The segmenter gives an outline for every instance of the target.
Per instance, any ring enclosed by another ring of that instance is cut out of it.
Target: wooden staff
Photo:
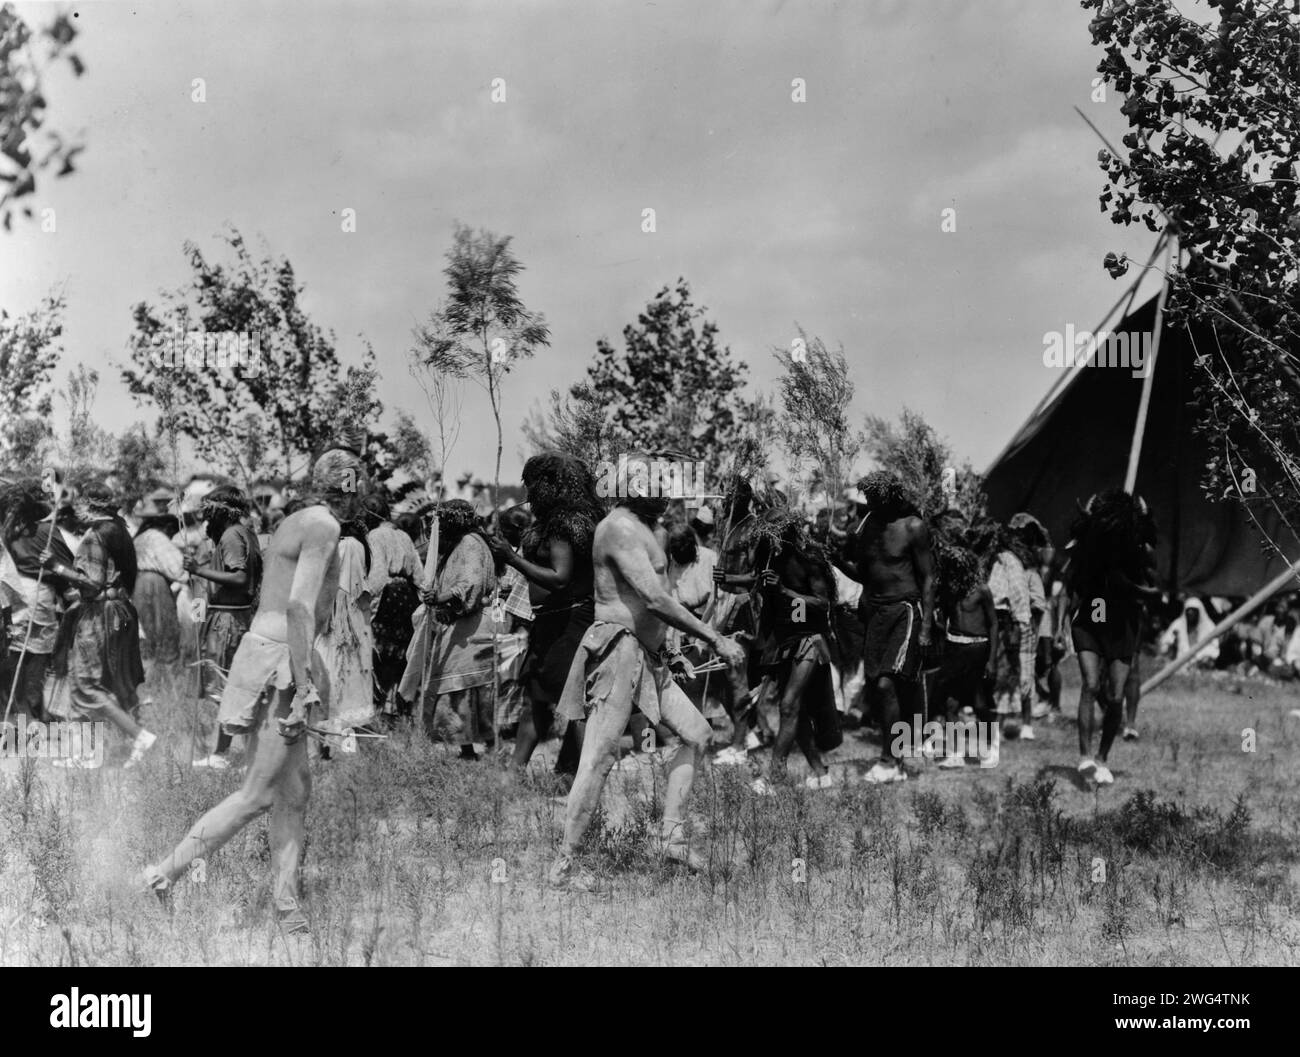
[[[1300,561],[1297,561],[1259,590],[1244,604],[1213,627],[1206,637],[1177,657],[1156,674],[1141,685],[1140,692],[1143,696],[1182,668],[1199,654],[1209,642],[1213,641],[1261,606],[1274,594],[1289,582],[1300,578]]]
[[[417,717],[423,722],[424,705],[432,652],[433,606],[426,603],[424,618],[424,654],[422,658]],[[430,526],[430,536],[424,565],[425,581],[429,588],[436,591],[438,568],[438,550],[440,531],[437,510],[435,505]]]

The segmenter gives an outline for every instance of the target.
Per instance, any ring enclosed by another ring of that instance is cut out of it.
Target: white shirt
[[[837,604],[856,609],[859,605],[863,590],[863,585],[857,581],[850,578],[837,567],[831,565],[835,587]]]

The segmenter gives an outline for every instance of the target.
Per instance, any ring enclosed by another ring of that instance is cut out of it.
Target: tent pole
[[[1289,582],[1300,578],[1300,561],[1297,561],[1264,586],[1240,607],[1213,627],[1206,637],[1169,663],[1166,667],[1142,684],[1139,693],[1143,696],[1182,668],[1202,650],[1206,644],[1214,640],[1264,604],[1269,598]]]
[[[1076,365],[1056,378],[1046,393],[1000,452],[990,463],[986,475],[1007,454],[1024,428],[1038,417],[1045,407],[1082,372],[1082,366]],[[1155,244],[1145,266],[1125,292],[1121,294],[1091,333],[1095,334],[1103,331],[1118,309],[1121,320],[1129,314],[1142,281],[1161,250],[1166,234],[1162,232]]]
[[[1172,491],[1173,497],[1171,524],[1169,528],[1169,569],[1167,589],[1171,598],[1177,596],[1180,580],[1182,517],[1182,499],[1181,476],[1183,465],[1183,444],[1175,444],[1173,451]],[[1176,389],[1176,400],[1174,406],[1176,436],[1182,437],[1187,426],[1185,380],[1181,364],[1176,364],[1173,379]]]
[[[1150,360],[1147,366],[1130,450],[1124,490],[1130,494],[1134,493],[1137,474],[1148,415],[1163,327],[1165,309],[1169,285],[1168,272],[1172,270],[1177,248],[1176,239],[1169,237],[1169,264],[1157,303]]]
[[[1092,333],[1100,333],[1117,313],[1120,321],[1128,315],[1136,298],[1138,291],[1150,268],[1161,251],[1167,236],[1163,231],[1154,245],[1146,264],[1127,289],[1109,309]],[[1073,378],[1080,369],[1077,364],[1074,369],[1060,376],[1029,416],[1031,420],[1038,415],[1043,408],[1049,404],[1060,388]]]

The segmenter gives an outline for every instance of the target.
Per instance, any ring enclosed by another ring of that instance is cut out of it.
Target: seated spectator
[[[1213,667],[1219,656],[1220,647],[1217,639],[1207,639],[1213,624],[1204,605],[1199,598],[1192,596],[1185,601],[1182,614],[1170,624],[1160,639],[1160,650],[1173,656],[1180,656],[1197,644],[1205,642],[1204,647],[1197,651],[1194,663],[1199,667]]]

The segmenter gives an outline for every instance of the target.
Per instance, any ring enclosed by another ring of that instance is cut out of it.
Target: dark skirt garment
[[[133,595],[133,603],[146,638],[141,644],[141,658],[168,664],[176,663],[180,656],[180,631],[175,598],[171,591],[169,580],[159,572],[147,570],[139,572]]]
[[[140,653],[138,616],[130,600],[123,596],[84,602],[66,613],[61,623],[52,663],[56,684],[49,711],[56,718],[66,720],[98,719],[104,706],[113,701],[126,712],[133,713],[138,706],[137,688],[145,679]]]
[[[554,609],[547,608],[544,604],[536,609],[530,632],[529,649],[522,678],[527,687],[536,680],[552,711],[563,691],[573,659],[586,632],[594,621],[594,599],[586,598]]]
[[[413,634],[413,616],[420,603],[418,591],[412,579],[405,575],[398,575],[389,580],[382,590],[372,622],[375,656],[388,661],[399,661],[404,664],[406,652]]]
[[[256,611],[251,607],[221,609],[209,606],[201,632],[201,661],[199,669],[200,696],[219,702],[240,643],[250,626]]]

